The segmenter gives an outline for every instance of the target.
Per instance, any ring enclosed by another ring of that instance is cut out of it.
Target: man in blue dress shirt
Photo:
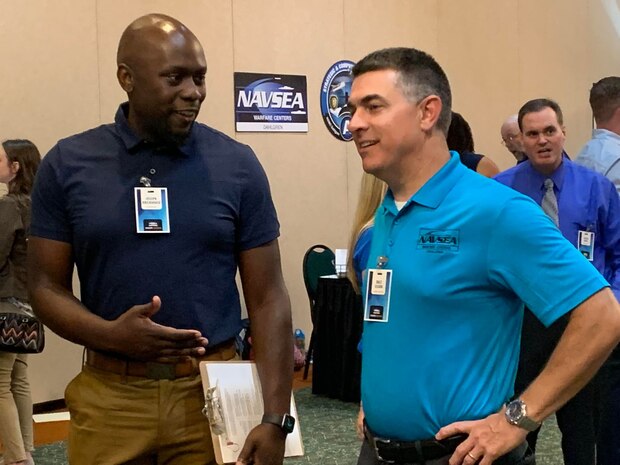
[[[620,200],[611,181],[600,174],[570,161],[563,153],[565,134],[561,109],[556,102],[546,99],[536,99],[526,103],[519,112],[519,125],[522,132],[524,148],[529,160],[498,175],[497,180],[530,197],[541,206],[560,230],[565,238],[576,247],[609,282],[617,299],[620,294]],[[558,424],[563,435],[562,444],[565,464],[594,464],[596,412],[593,394],[595,383],[591,383],[556,413]],[[523,328],[521,354],[515,389],[516,393],[522,391],[535,379],[543,368],[561,336],[568,320],[564,317],[546,329],[531,312],[526,311]],[[535,449],[538,430],[527,435],[530,448]],[[611,399],[604,399],[603,411],[612,408]],[[604,447],[612,446],[608,438],[602,441]],[[603,434],[610,434],[608,426],[603,425]],[[620,440],[616,433],[615,442]]]
[[[593,132],[593,137],[580,151],[575,161],[604,175],[614,183],[616,188],[620,193],[620,77],[610,76],[602,79],[594,84],[590,92],[590,104],[597,127]]]

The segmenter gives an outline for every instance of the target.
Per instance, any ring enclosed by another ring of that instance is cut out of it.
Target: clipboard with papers
[[[218,464],[235,463],[247,436],[251,430],[261,422],[263,411],[262,391],[256,366],[253,362],[237,361],[206,361],[200,363],[200,371],[205,398],[205,405],[203,412],[209,421],[216,460]],[[297,419],[293,432],[287,435],[285,446],[285,457],[303,456],[303,447],[294,397],[291,392],[290,414]]]

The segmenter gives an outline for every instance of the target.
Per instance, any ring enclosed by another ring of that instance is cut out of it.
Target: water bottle
[[[301,329],[297,328],[294,332],[295,343],[297,347],[298,348],[303,352],[305,352],[305,335],[303,331]]]

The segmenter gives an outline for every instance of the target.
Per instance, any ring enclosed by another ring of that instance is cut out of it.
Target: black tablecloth
[[[348,279],[344,278],[319,278],[315,308],[315,319],[312,386],[312,393],[353,402],[359,402],[360,397],[361,354],[356,350],[361,336],[363,319],[361,297],[355,293]]]

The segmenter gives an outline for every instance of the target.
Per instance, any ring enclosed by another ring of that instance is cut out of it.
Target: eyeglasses
[[[518,138],[519,136],[519,134],[515,134],[517,135],[510,135],[505,138],[502,138],[502,142],[501,140],[502,145],[506,145],[510,142],[512,142]]]

